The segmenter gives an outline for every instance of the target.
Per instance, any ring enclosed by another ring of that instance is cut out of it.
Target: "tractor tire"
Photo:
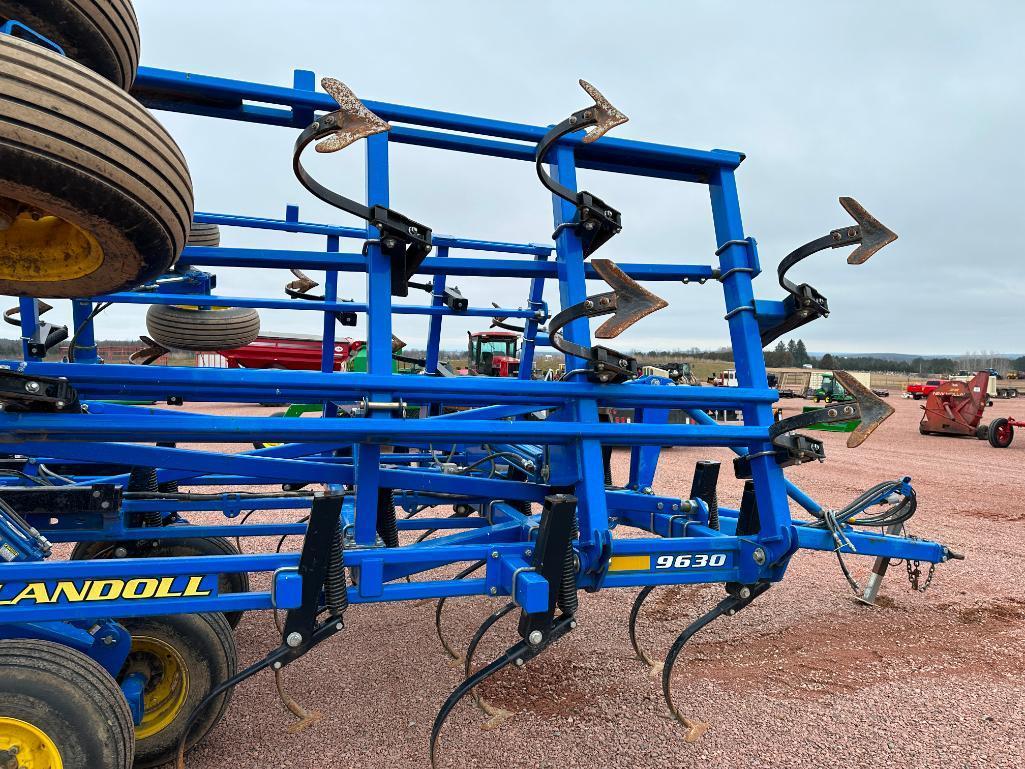
[[[990,430],[989,425],[979,425],[976,429],[975,433],[975,437],[980,440],[988,440]]]
[[[193,222],[186,245],[190,246],[207,247],[218,247],[220,244],[220,232],[218,224],[210,224]]]
[[[988,440],[991,446],[998,448],[1006,448],[1011,444],[1014,434],[1014,429],[1007,418],[1002,417],[993,420],[990,424],[988,430]]]
[[[16,745],[19,749],[15,765],[37,767],[61,767],[69,769],[132,769],[135,739],[132,715],[120,687],[105,669],[83,653],[62,644],[41,640],[11,639],[0,641],[0,744],[0,755]]]
[[[213,308],[192,309],[185,307],[169,305],[152,305],[147,313],[146,322],[149,336],[159,344],[169,349],[193,351],[212,351],[242,347],[254,341],[259,336],[260,320],[258,310],[251,308]]]
[[[260,449],[272,447],[281,445],[281,443],[275,442],[253,442],[253,448]],[[277,418],[280,417],[287,417],[287,411],[280,411],[271,414],[268,416]]]
[[[143,694],[145,709],[143,720],[136,728],[135,769],[145,769],[170,763],[176,758],[178,743],[194,710],[210,692],[237,672],[237,655],[231,628],[220,613],[129,618],[120,621],[132,636],[132,649],[122,671],[122,676],[138,671],[147,674],[149,681]],[[231,697],[231,690],[223,693],[206,708],[189,731],[185,746],[186,752],[200,742],[223,717]]]
[[[116,549],[120,547],[125,549],[126,553],[123,557],[162,557],[166,558],[179,557],[239,555],[239,550],[226,537],[214,537],[196,537],[175,539],[155,540],[142,547],[136,542],[115,542],[103,541],[79,542],[75,546],[69,559],[73,561],[117,558]],[[248,572],[219,574],[218,594],[239,593],[249,592],[250,584]],[[233,629],[237,626],[244,612],[227,612],[223,614]]]
[[[127,93],[81,65],[40,46],[0,34],[0,294],[25,297],[74,298],[94,296],[131,288],[160,276],[175,262],[185,244],[193,209],[192,183],[185,159],[171,137],[154,117]]]
[[[62,47],[68,59],[74,60],[125,90],[130,89],[136,77],[140,55],[140,41],[139,28],[131,0],[35,0],[18,2],[14,0],[0,0],[0,23],[10,20],[18,21]]]

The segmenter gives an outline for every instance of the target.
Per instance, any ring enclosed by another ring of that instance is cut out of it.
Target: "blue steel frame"
[[[348,589],[351,604],[471,595],[510,596],[528,613],[545,609],[549,596],[545,579],[527,568],[539,520],[520,505],[570,487],[579,502],[579,587],[589,590],[659,584],[779,581],[797,548],[831,551],[837,546],[828,531],[791,517],[789,498],[813,513],[820,505],[787,480],[768,450],[776,391],[768,388],[759,330],[783,318],[782,302],[754,299],[753,280],[760,270],[755,241],[744,234],[734,173],[744,155],[607,138],[585,145],[576,134],[559,142],[549,161],[553,178],[574,190],[578,168],[706,184],[720,253],[718,264],[620,264],[636,281],[705,281],[720,274],[739,388],[679,387],[653,376],[621,384],[593,384],[578,374],[559,382],[529,381],[536,349],[550,342],[538,328],[553,314],[541,299],[546,281],[557,280],[563,309],[587,298],[586,280],[597,278],[572,228],[559,228],[554,246],[434,236],[435,251],[418,270],[435,278],[429,305],[393,304],[390,262],[373,243],[375,229],[303,222],[292,205],[281,220],[197,212],[195,221],[325,236],[325,250],[187,247],[179,262],[196,270],[189,280],[73,302],[77,339],[75,364],[42,362],[29,356],[7,365],[37,376],[65,376],[77,389],[87,409],[83,414],[0,414],[2,451],[27,457],[30,476],[49,463],[75,469],[50,483],[125,485],[128,474],[103,472],[96,463],[158,468],[159,481],[214,487],[315,483],[355,487],[342,506],[347,565],[360,569],[359,585]],[[0,564],[0,635],[81,636],[81,628],[103,618],[193,612],[297,608],[297,553],[71,562],[32,559]],[[320,373],[100,365],[89,315],[95,303],[174,304],[186,293],[190,303],[323,312],[323,365]],[[443,302],[445,279],[464,275],[529,280],[526,309],[470,307],[463,315],[523,319],[526,325],[519,379],[448,378],[392,374],[392,315],[428,316],[427,374],[437,372],[443,319],[454,314]],[[337,105],[316,89],[313,73],[297,70],[290,88],[143,67],[135,84],[141,99],[152,108],[296,129]],[[396,126],[367,140],[366,203],[389,206],[390,142],[532,162],[545,128],[370,101],[366,106]],[[664,446],[729,446],[750,460],[760,525],[755,534],[736,536],[737,510],[721,509],[721,529],[710,528],[705,504],[652,491],[659,453]],[[181,524],[189,512],[218,510],[230,519],[249,509],[309,509],[311,498],[217,492],[203,500],[128,500],[99,527],[69,516],[32,516],[30,522],[54,542],[153,539],[155,530],[129,524],[136,514],[156,511]],[[163,598],[119,598],[103,601],[10,601],[26,584],[157,578],[183,578],[237,572],[273,572],[273,590]],[[324,301],[214,296],[200,268],[294,268],[326,271]],[[222,417],[108,403],[113,399],[164,399],[175,396],[190,402],[320,402],[325,419]],[[413,518],[398,521],[400,531],[438,529],[443,534],[417,544],[383,548],[377,536],[377,497],[380,488],[399,490],[398,504],[408,510],[457,502],[473,506],[480,516]],[[368,319],[368,370],[366,374],[332,372],[337,311],[365,313]],[[950,555],[942,544],[851,529],[846,535],[857,554],[941,562]],[[303,523],[230,525],[167,525],[158,537],[303,535]],[[337,406],[362,400],[469,407],[451,414],[421,409],[421,419],[401,418],[395,411],[375,410],[359,418],[335,419]],[[607,490],[602,475],[602,446],[632,446],[630,486]],[[516,472],[445,473],[437,464],[435,444],[463,468],[497,450]],[[235,443],[283,441],[282,445],[235,454],[148,445],[165,441]],[[340,273],[366,274],[366,302],[339,301]],[[483,577],[455,580],[429,573],[440,566],[485,560]],[[601,407],[636,408],[642,419],[632,425],[600,422]],[[655,556],[706,555],[705,567],[654,568]],[[22,299],[22,336],[31,338],[39,313],[35,301]],[[568,341],[590,345],[588,321],[576,320],[563,329]],[[718,424],[705,413],[712,409],[739,409],[744,424]],[[553,224],[572,220],[575,207],[553,195]],[[668,409],[685,409],[694,423],[667,424]],[[365,253],[341,250],[341,240],[371,241]],[[645,531],[643,538],[613,537],[620,524]],[[527,413],[550,410],[545,421],[525,421]],[[382,453],[382,446],[400,447],[408,453]],[[24,484],[8,476],[0,484]],[[567,371],[583,364],[570,358]]]

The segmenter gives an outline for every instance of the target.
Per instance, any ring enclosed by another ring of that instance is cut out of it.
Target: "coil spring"
[[[709,527],[714,530],[719,530],[720,526],[719,519],[718,496],[716,491],[712,491],[709,495],[707,502],[709,514]]]
[[[604,486],[612,486],[613,484],[611,464],[612,448],[607,446],[602,448],[602,454],[604,478]]]
[[[574,510],[573,517],[572,534],[566,548],[564,557],[563,568],[556,598],[556,603],[562,613],[571,615],[576,613],[578,607],[577,584],[577,563],[572,541],[579,535],[579,526],[577,514]]]
[[[139,467],[134,467],[130,473],[127,490],[141,492],[156,492],[160,491],[157,479],[157,472],[155,468]],[[143,527],[160,527],[163,522],[163,514],[159,511],[146,511],[142,516]]]
[[[344,560],[344,544],[341,529],[335,532],[331,547],[325,584],[325,592],[326,604],[332,617],[340,617],[348,606],[347,583]]]
[[[378,493],[377,516],[377,532],[388,549],[398,547],[399,543],[396,516],[394,489],[380,489]]]

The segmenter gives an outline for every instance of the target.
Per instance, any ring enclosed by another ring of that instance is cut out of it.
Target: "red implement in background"
[[[920,433],[925,434],[978,437],[985,438],[980,432],[981,419],[988,399],[987,393],[990,374],[985,371],[979,371],[969,382],[953,381],[945,381],[930,393],[923,408],[924,412],[920,424]]]
[[[218,353],[226,359],[230,368],[265,369],[320,370],[322,357],[322,342],[320,337],[296,335],[294,336],[260,336],[248,345],[234,349],[219,350]],[[348,338],[336,340],[334,347],[334,367],[337,371],[347,361],[364,347],[365,342]]]

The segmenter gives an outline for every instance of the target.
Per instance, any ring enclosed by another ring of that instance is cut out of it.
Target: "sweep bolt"
[[[523,667],[525,663],[524,662],[522,658],[517,658],[515,661],[516,666],[519,667]]]
[[[578,626],[576,620],[571,620],[569,624],[570,629],[574,629]]]
[[[275,661],[272,666],[274,670],[280,670],[282,667],[282,663],[279,661]]]
[[[303,636],[298,632],[294,632],[289,634],[286,638],[286,643],[289,647],[296,648],[301,644],[303,640]]]

